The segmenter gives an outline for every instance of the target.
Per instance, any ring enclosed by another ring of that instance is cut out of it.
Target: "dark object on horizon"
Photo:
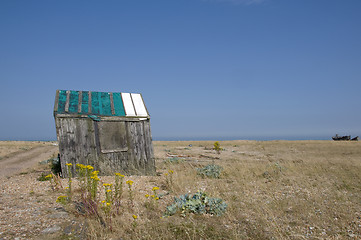
[[[354,141],[358,141],[358,136],[355,137],[351,139],[351,138],[350,134],[349,136],[340,136],[337,134],[331,138],[335,141],[351,141],[349,140]]]
[[[149,175],[155,175],[155,163],[150,126],[150,117],[143,100],[141,94],[128,93],[77,91],[73,91],[57,90],[55,99],[54,112],[59,149],[61,169],[63,178],[68,176],[68,169],[65,163],[72,163],[72,172],[74,177],[76,173],[76,164],[92,165],[95,170],[99,170],[101,175],[111,175],[116,172],[124,174]]]

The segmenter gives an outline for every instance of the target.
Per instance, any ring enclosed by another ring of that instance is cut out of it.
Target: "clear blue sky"
[[[361,0],[108,0],[104,1],[84,0],[1,0],[0,5],[0,107],[1,111],[0,140],[47,140],[56,138],[55,124],[52,112],[56,89],[142,93],[151,116],[152,135],[154,139],[221,138],[328,138],[335,134],[361,135]]]

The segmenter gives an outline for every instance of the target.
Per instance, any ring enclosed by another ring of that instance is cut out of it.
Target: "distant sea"
[[[198,137],[163,137],[153,136],[153,141],[215,141],[238,140],[250,140],[263,141],[284,140],[288,140],[292,141],[299,140],[332,140],[332,136],[241,136],[237,137],[233,136],[210,136],[206,137],[202,136]],[[0,137],[0,141],[58,141],[55,139],[51,138],[45,139],[47,138],[21,138],[1,139]]]
[[[279,136],[254,136],[244,137],[246,136],[234,137],[215,136],[213,137],[153,137],[154,142],[155,141],[216,141],[237,140],[249,140],[264,141],[285,140],[293,141],[300,140],[332,140],[332,136]]]

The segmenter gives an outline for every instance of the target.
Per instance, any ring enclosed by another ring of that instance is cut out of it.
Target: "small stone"
[[[43,234],[49,234],[54,233],[62,229],[58,226],[56,225],[55,225],[51,227],[49,227],[47,228],[42,231]]]
[[[27,224],[32,225],[39,225],[42,224],[38,221],[31,221]]]
[[[56,218],[54,219],[61,218],[67,218],[68,217],[68,213],[64,212],[59,212],[57,213],[52,214],[48,217],[52,218]]]

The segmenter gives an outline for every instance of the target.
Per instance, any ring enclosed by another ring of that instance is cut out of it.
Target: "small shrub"
[[[213,150],[214,149],[219,155],[220,153],[220,152],[222,149],[220,146],[219,142],[217,140],[214,144]]]
[[[177,157],[169,157],[163,162],[167,163],[176,164],[180,163],[184,161],[184,159]]]
[[[218,165],[211,164],[201,168],[197,168],[197,174],[203,177],[214,178],[219,178],[221,173],[223,169],[222,167]]]
[[[59,155],[58,157],[50,159],[51,171],[55,174],[53,175],[57,175],[61,173],[61,167]]]
[[[172,170],[168,170],[168,172],[164,174],[165,176],[166,183],[166,187],[170,190],[174,189],[173,188],[173,177],[174,171]]]
[[[262,173],[262,177],[266,178],[266,179],[270,180],[274,178],[277,179],[282,174],[285,169],[283,166],[282,166],[277,162],[273,164],[271,164],[267,167],[267,171],[266,171]]]
[[[40,181],[50,181],[51,179],[49,176],[52,174],[47,174],[43,172],[42,174],[41,172],[41,174],[38,178],[37,180]]]
[[[180,212],[183,217],[186,213],[203,214],[210,214],[219,216],[226,212],[227,205],[222,199],[218,198],[214,198],[208,197],[206,193],[199,191],[192,196],[187,194],[179,196],[179,198],[175,197],[172,205],[166,207],[166,211],[164,215],[166,216],[170,216]]]
[[[62,204],[65,205],[68,203],[69,203],[69,198],[66,196],[59,196],[56,201],[57,202]]]

